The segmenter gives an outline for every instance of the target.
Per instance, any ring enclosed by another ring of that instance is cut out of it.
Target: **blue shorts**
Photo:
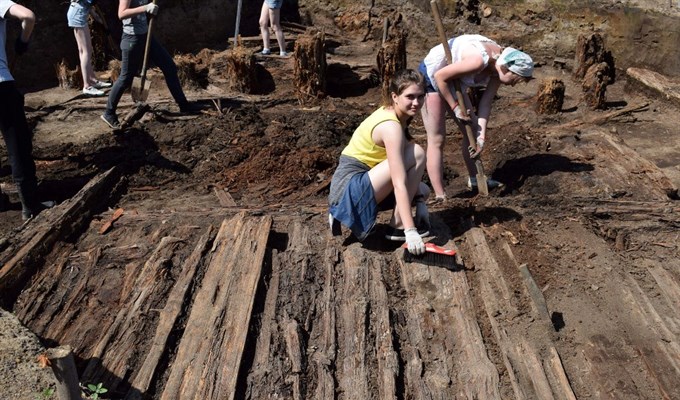
[[[397,203],[393,193],[386,198],[379,204],[377,204],[369,176],[367,171],[353,175],[347,185],[344,192],[339,201],[331,206],[329,210],[333,217],[351,229],[352,233],[362,242],[371,232],[376,222],[378,211],[393,209]]]
[[[421,62],[419,66],[418,71],[424,76],[425,82],[425,89],[426,93],[434,93],[437,91],[436,90],[429,78],[424,62]]]
[[[270,9],[280,9],[282,6],[283,0],[265,0],[265,2]]]
[[[71,2],[68,10],[67,15],[68,26],[72,28],[83,28],[88,26],[88,17],[90,10],[90,6],[83,5],[83,2]]]

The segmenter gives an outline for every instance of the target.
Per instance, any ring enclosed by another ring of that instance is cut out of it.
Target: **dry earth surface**
[[[41,193],[62,203],[23,226],[8,167],[2,168],[2,186],[15,203],[0,215],[1,274],[15,267],[28,273],[5,289],[0,325],[0,399],[34,399],[54,384],[48,368],[40,369],[35,357],[46,347],[72,345],[81,383],[101,383],[110,390],[103,398],[204,399],[354,398],[387,399],[680,399],[680,222],[677,189],[680,184],[680,115],[676,104],[628,82],[624,68],[645,64],[629,53],[628,39],[645,46],[647,59],[677,48],[677,9],[661,2],[634,2],[644,9],[629,9],[620,2],[603,2],[588,9],[528,1],[511,6],[499,1],[489,3],[493,13],[478,25],[447,20],[448,31],[473,30],[528,49],[537,60],[536,79],[527,84],[501,88],[495,103],[484,160],[487,174],[507,184],[484,198],[467,189],[459,146],[461,135],[450,126],[445,160],[448,201],[431,206],[431,241],[459,252],[449,268],[404,261],[402,249],[381,239],[380,230],[389,215],[381,215],[379,231],[365,242],[330,235],[326,217],[327,188],[339,154],[360,121],[378,106],[381,94],[372,70],[382,34],[382,18],[403,14],[401,25],[409,30],[408,62],[413,68],[436,41],[430,15],[419,1],[374,7],[301,1],[302,20],[327,29],[328,95],[314,104],[299,104],[293,84],[293,58],[257,57],[259,78],[267,93],[249,95],[226,91],[224,82],[212,76],[208,87],[188,89],[188,95],[207,107],[200,115],[179,115],[157,70],[152,70],[151,112],[127,131],[113,135],[98,119],[106,100],[81,98],[76,91],[54,88],[26,94],[26,111],[35,132],[35,149]],[[577,34],[605,31],[617,60],[617,82],[608,88],[606,110],[589,110],[582,101],[580,83],[571,76]],[[563,79],[567,92],[562,113],[545,116],[533,111],[539,83],[548,78]],[[427,142],[421,119],[414,120],[411,132],[419,144]],[[642,16],[656,23],[645,31],[625,24]],[[664,40],[648,32],[669,30]],[[133,106],[126,94],[120,112]],[[650,65],[673,78],[673,71]],[[298,32],[287,28],[291,44]]]

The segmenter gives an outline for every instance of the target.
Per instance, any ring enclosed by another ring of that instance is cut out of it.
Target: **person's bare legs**
[[[429,190],[422,194],[421,182],[426,166],[426,155],[422,147],[416,144],[409,143],[405,150],[404,160],[407,177],[407,189],[411,202],[417,192],[427,197]],[[393,186],[388,161],[386,160],[378,164],[368,172],[370,181],[374,191],[377,203],[383,201],[393,190]],[[402,228],[401,218],[396,211],[396,206],[390,223],[393,227]]]
[[[282,28],[280,24],[280,9],[269,9],[269,19],[272,29],[274,29],[278,44],[280,53],[286,52],[286,45]]]
[[[89,27],[85,27],[81,28],[73,28],[79,53],[79,58],[83,81],[83,89],[85,89],[96,82],[96,78],[92,64],[92,53],[93,53],[90,34]]]
[[[446,196],[443,180],[443,155],[445,144],[446,133],[445,122],[447,106],[445,102],[438,93],[427,93],[425,100],[425,105],[421,110],[421,114],[427,135],[427,170],[435,195],[435,196]]]
[[[264,1],[263,3],[259,20],[259,24],[262,37],[263,41],[263,49],[269,49],[270,41],[269,25],[270,17],[270,9]]]

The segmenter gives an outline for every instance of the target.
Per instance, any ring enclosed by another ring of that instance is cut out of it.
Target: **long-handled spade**
[[[140,77],[136,76],[133,80],[131,91],[132,98],[136,103],[145,102],[148,97],[150,86],[150,82],[146,78],[148,55],[150,47],[150,43],[152,34],[152,29],[155,17],[149,16],[150,20],[149,20],[143,63]],[[157,0],[153,0],[153,4],[155,4]]]
[[[451,52],[440,16],[438,0],[431,0],[431,6],[435,22],[442,45],[443,45],[448,65],[452,63],[452,57]],[[476,177],[478,192],[484,196],[488,196],[489,194],[487,178],[484,172],[482,161],[478,156],[475,160],[475,164],[477,171]],[[453,82],[457,100],[462,114],[466,119],[468,116],[467,109],[461,89],[459,80],[455,79]],[[470,146],[475,146],[476,140],[470,122],[463,121],[466,128],[466,133]]]

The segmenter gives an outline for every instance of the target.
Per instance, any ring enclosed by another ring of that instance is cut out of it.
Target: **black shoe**
[[[22,220],[27,221],[39,214],[43,210],[55,207],[58,204],[54,201],[46,201],[38,203],[38,206],[31,209],[23,207],[22,212]]]
[[[121,127],[120,123],[118,119],[115,115],[112,115],[105,113],[100,117],[111,129],[116,130],[120,129]]]
[[[385,233],[385,239],[393,241],[402,241],[402,242],[406,240],[405,233],[403,229],[399,229],[388,226]],[[429,230],[422,228],[418,228],[418,233],[421,237],[425,237],[429,235]]]
[[[186,103],[180,104],[179,107],[181,113],[198,113],[202,111],[203,110],[203,106],[194,102],[188,102]]]

